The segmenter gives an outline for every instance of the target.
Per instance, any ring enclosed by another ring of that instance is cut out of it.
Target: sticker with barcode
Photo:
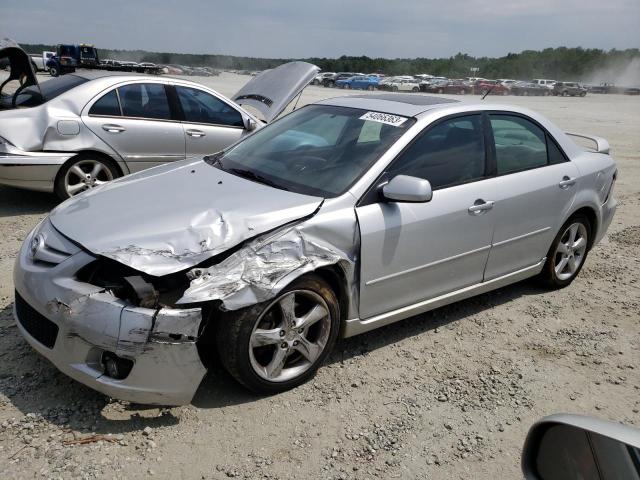
[[[360,117],[360,119],[372,121],[394,126],[399,126],[404,123],[407,119],[406,117],[378,112],[369,111]]]

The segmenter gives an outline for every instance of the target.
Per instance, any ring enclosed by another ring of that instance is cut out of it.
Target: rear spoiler
[[[565,132],[565,134],[570,136],[575,137],[586,139],[592,141],[595,145],[595,150],[597,153],[608,154],[610,153],[610,147],[608,142],[605,138],[590,135],[574,133]]]

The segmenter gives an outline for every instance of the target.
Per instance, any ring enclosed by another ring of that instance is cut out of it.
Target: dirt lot
[[[545,114],[566,130],[592,133],[609,139],[620,170],[615,193],[621,204],[607,236],[590,254],[582,273],[570,287],[558,292],[543,292],[530,282],[508,287],[338,343],[337,348],[315,379],[297,389],[271,398],[249,395],[218,367],[207,375],[191,406],[175,408],[152,408],[111,400],[65,377],[27,345],[18,333],[11,316],[13,300],[12,264],[20,244],[29,230],[57,203],[53,196],[0,187],[0,453],[0,478],[142,478],[152,474],[160,478],[447,478],[520,478],[520,453],[525,434],[534,420],[557,411],[588,414],[640,427],[640,129],[640,97],[591,94],[585,98],[512,97],[486,100],[521,104]],[[227,95],[234,93],[248,78],[226,74],[212,79],[199,79]],[[301,104],[339,93],[333,90],[310,86],[302,97]],[[100,438],[104,440],[82,445],[73,441]]]

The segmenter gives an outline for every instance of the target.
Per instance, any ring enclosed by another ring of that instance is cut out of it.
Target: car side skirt
[[[363,320],[359,319],[349,319],[344,322],[342,334],[343,338],[354,336],[431,310],[502,287],[515,283],[540,273],[546,261],[546,257],[539,262],[531,266],[485,282],[480,283],[411,305],[407,306]]]

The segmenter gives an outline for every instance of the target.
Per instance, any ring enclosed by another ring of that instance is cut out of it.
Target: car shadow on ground
[[[0,218],[27,215],[43,214],[48,212],[54,208],[60,201],[54,194],[50,193],[30,191],[6,186],[0,186]]]
[[[331,364],[344,362],[355,356],[366,354],[381,348],[384,348],[399,341],[443,327],[473,315],[524,296],[539,295],[545,292],[531,280],[527,280],[499,289],[421,314],[357,336],[345,339],[339,339],[326,363]],[[219,364],[214,364],[203,380],[192,402],[197,408],[221,408],[226,406],[254,401],[262,397],[248,391],[237,383]]]
[[[68,427],[80,433],[115,434],[138,431],[148,427],[154,428],[174,425],[180,422],[180,408],[149,406],[121,402],[113,403],[105,396],[67,377],[32,349],[20,335],[13,321],[10,306],[0,312],[0,394],[4,395],[12,405],[24,414],[33,413],[60,427]],[[524,296],[540,294],[544,292],[531,281],[525,281],[428,312],[355,337],[339,340],[327,363],[331,364],[342,362],[355,356],[368,353],[413,336],[420,335]],[[204,409],[214,409],[250,403],[264,398],[243,388],[216,362],[210,369],[201,384],[192,402],[193,407]]]

